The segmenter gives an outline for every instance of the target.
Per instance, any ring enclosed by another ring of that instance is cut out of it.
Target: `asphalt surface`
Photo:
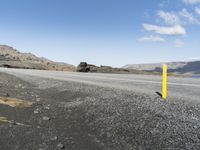
[[[95,85],[103,87],[107,87],[132,91],[142,93],[153,95],[157,92],[161,92],[161,84],[162,79],[161,76],[144,75],[122,74],[109,74],[87,73],[80,73],[66,72],[50,71],[32,70],[14,69],[0,68],[0,71],[3,72],[13,75],[23,79],[28,79],[26,80],[31,81],[30,76],[53,79],[64,81],[69,81],[88,84]],[[168,77],[168,98],[186,99],[189,101],[197,101],[199,100],[200,86],[200,78],[194,78],[196,79],[190,78],[172,77]]]
[[[155,93],[161,91],[161,76],[114,74],[76,73],[49,71],[28,70],[0,68],[0,97],[20,99],[34,103],[30,108],[12,107],[0,103],[0,149],[5,150],[54,150],[58,149],[75,150],[148,150],[189,149],[200,149],[200,101],[199,97],[200,93],[200,79],[168,77],[168,100],[164,101]],[[9,121],[5,122],[6,118]]]

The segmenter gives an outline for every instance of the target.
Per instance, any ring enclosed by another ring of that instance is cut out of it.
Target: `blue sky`
[[[173,61],[196,60],[200,60],[200,0],[0,0],[0,44],[4,44],[9,45],[23,52],[31,52],[39,56],[43,56],[56,61],[60,61],[70,63],[76,65],[81,61],[86,61],[93,64],[100,65],[109,65],[119,67],[128,64],[147,63]]]

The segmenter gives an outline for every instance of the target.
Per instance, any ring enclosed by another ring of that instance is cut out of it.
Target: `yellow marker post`
[[[165,100],[167,99],[167,65],[165,64],[163,64],[163,68],[162,79],[162,99]]]

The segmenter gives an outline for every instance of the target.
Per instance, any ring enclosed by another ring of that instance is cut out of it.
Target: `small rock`
[[[40,102],[41,99],[40,98],[36,98],[36,101],[39,102]]]
[[[48,110],[51,108],[47,106],[44,108]]]
[[[58,139],[58,138],[59,137],[55,136],[50,139],[53,141],[54,141]]]
[[[43,108],[45,108],[45,109],[49,110],[50,108],[50,104],[49,104]]]
[[[10,96],[7,92],[6,95],[6,97],[9,97]]]
[[[50,120],[50,117],[45,116],[44,115],[43,120],[48,121]]]
[[[37,108],[38,109],[34,110],[34,114],[38,114],[39,113],[39,109]]]
[[[198,139],[200,139],[200,134],[197,135]]]
[[[17,84],[19,85],[15,85],[15,88],[20,88],[25,89],[25,87],[21,84]]]
[[[64,145],[61,143],[60,142],[57,146],[58,149],[64,149]]]
[[[195,129],[197,129],[199,127],[195,125],[194,128]]]
[[[18,124],[14,121],[10,122],[14,125],[16,125]]]

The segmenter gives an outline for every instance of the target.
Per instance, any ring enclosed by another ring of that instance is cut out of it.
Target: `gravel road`
[[[12,69],[0,68],[0,71],[15,75],[16,76],[20,78],[25,79],[31,82],[31,80],[30,76],[45,78],[54,79],[64,81],[83,83],[90,85],[120,89],[137,92],[139,93],[143,93],[151,95],[155,95],[155,92],[160,92],[161,90],[161,76],[144,75],[122,74],[109,74],[87,73],[80,73],[66,72],[50,71],[32,70]],[[170,98],[183,99],[187,99],[187,101],[197,101],[199,100],[200,86],[200,78],[193,79],[191,78],[181,78],[169,77],[168,80],[168,96],[170,100]]]
[[[160,92],[161,88],[161,76],[102,74],[89,74],[47,71],[11,69],[0,68],[0,88],[0,97],[4,96],[21,99],[33,102],[33,106],[29,108],[13,108],[4,105],[0,105],[0,118],[4,117],[29,126],[20,126],[15,123],[2,123],[0,119],[0,149],[11,150],[27,150],[25,149],[42,150],[67,149],[72,150],[125,150],[178,149],[200,149],[200,105],[199,101],[200,89],[200,80],[189,78],[178,78],[170,77],[168,81],[168,98],[167,102],[162,101],[160,97],[154,92]]]

